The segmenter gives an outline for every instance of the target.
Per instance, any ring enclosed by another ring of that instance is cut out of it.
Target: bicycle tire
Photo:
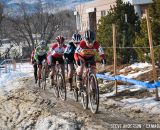
[[[78,89],[76,88],[74,88],[73,91],[74,100],[77,102],[78,102],[78,97],[79,97],[78,93]]]
[[[81,92],[81,102],[84,109],[88,109],[88,95],[86,91],[82,91],[84,92]]]
[[[83,77],[83,90],[80,90],[81,102],[84,109],[88,109],[88,95],[87,90],[88,92],[87,88],[88,90],[88,81],[87,83],[88,79],[89,78]]]
[[[41,89],[41,79],[38,79],[38,85]]]
[[[45,90],[46,88],[46,66],[44,65],[43,64],[41,73],[42,77],[42,82],[41,83],[42,85],[41,86],[43,87],[41,88]]]
[[[60,73],[58,73],[57,76],[57,84],[59,92],[59,95],[62,100],[66,100],[67,91],[66,90],[66,85],[65,84],[63,75]]]
[[[93,74],[90,74],[89,79],[90,79],[88,84],[89,84],[88,88],[88,92],[89,104],[91,112],[95,114],[96,113],[98,112],[99,104],[99,89],[97,79],[95,75],[96,74],[91,73]]]
[[[73,90],[73,96],[75,101],[78,102],[78,91],[76,81],[76,71],[73,75],[72,80],[73,78],[73,84],[72,82]]]
[[[72,85],[75,89],[77,84],[76,81],[77,81],[76,78],[77,76],[76,71],[73,75],[72,80],[73,78]]]
[[[52,82],[55,82],[53,86],[53,90],[55,97],[59,98],[57,97],[59,97],[59,92],[57,84],[57,73],[54,77],[54,79],[50,79],[54,81]],[[52,84],[51,85],[52,87]]]

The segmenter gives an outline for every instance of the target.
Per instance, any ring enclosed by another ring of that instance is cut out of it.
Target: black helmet
[[[82,39],[80,34],[76,33],[75,32],[72,36],[72,40],[75,42],[80,42],[81,40]]]
[[[89,30],[85,31],[84,37],[86,41],[90,42],[88,43],[93,43],[95,41],[96,37],[95,33],[93,31]]]

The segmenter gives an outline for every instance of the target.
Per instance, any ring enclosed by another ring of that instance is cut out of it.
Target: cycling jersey
[[[78,61],[79,60],[79,56],[85,59],[86,60],[94,59],[94,58],[96,54],[96,52],[98,52],[101,58],[104,59],[105,57],[104,52],[102,48],[98,42],[96,40],[93,44],[93,46],[94,47],[90,48],[87,46],[85,41],[83,40],[82,40],[76,50],[74,56],[75,60]]]
[[[33,50],[31,54],[31,61],[33,65],[36,61],[34,57],[35,51]]]
[[[34,57],[37,61],[38,60],[38,56],[42,56],[46,55],[49,49],[49,48],[50,47],[46,46],[43,48],[39,46],[35,49],[35,52]]]
[[[74,54],[76,49],[76,47],[73,42],[69,42],[66,48],[64,53],[64,57],[70,61],[68,62],[73,62],[74,58]]]
[[[66,47],[66,45],[64,45],[61,47],[58,46],[58,43],[53,43],[51,47],[51,53],[52,57],[58,58],[62,58]]]
[[[34,49],[31,54],[31,59],[34,59],[34,52],[35,54]]]

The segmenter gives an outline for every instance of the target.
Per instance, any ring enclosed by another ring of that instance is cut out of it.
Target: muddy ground
[[[51,88],[47,87],[47,90],[43,90],[34,84],[33,78],[22,78],[11,84],[17,88],[7,92],[5,91],[0,93],[0,130],[112,130],[117,129],[119,130],[123,128],[123,130],[136,128],[136,130],[139,128],[146,129],[148,124],[159,123],[160,121],[160,115],[149,114],[141,111],[138,109],[123,109],[123,107],[116,104],[120,101],[119,97],[115,98],[104,99],[100,99],[100,106],[98,114],[92,114],[89,109],[85,111],[80,103],[81,102],[75,102],[72,98],[72,93],[68,91],[68,96],[67,101],[63,101],[59,99],[56,99]],[[16,85],[19,84],[19,86]]]

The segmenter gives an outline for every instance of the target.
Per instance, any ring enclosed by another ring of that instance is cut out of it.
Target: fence
[[[121,76],[107,76],[103,74],[96,74],[97,78],[99,78],[105,80],[117,81],[121,81],[134,84],[136,85],[140,85],[145,87],[149,89],[157,88],[160,87],[160,81],[157,81],[153,83],[149,83],[137,80],[131,79]]]

